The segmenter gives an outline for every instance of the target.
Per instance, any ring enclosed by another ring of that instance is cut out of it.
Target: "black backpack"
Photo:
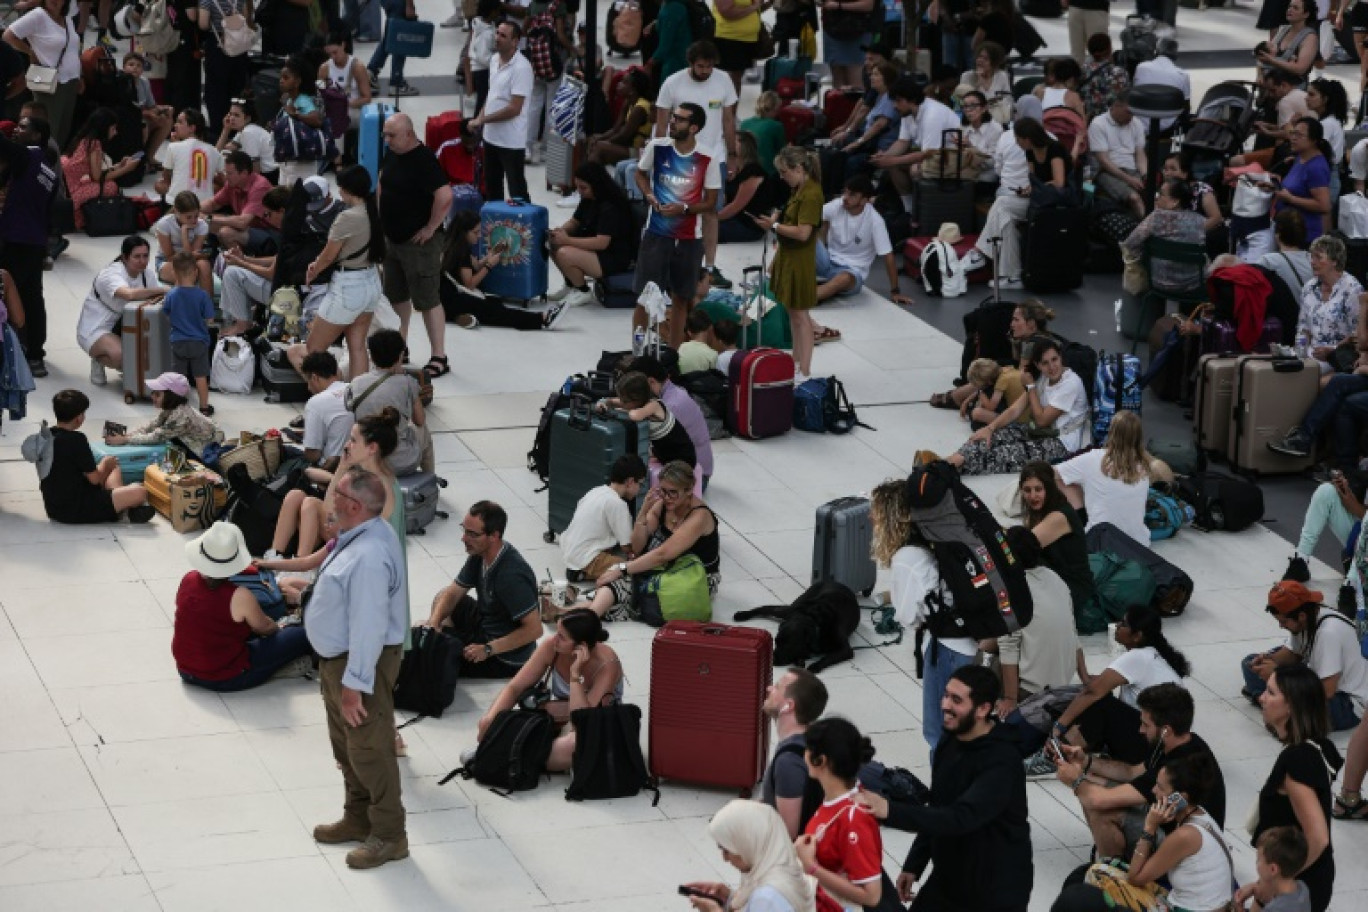
[[[535,788],[544,772],[555,735],[555,725],[550,715],[542,710],[504,710],[494,718],[477,748],[475,756],[469,765],[454,770],[438,782],[442,785],[456,775],[493,787],[497,793],[503,794]]]
[[[844,386],[835,376],[827,378],[827,387],[822,403],[823,422],[826,432],[838,435],[850,433],[856,426],[871,430],[875,429],[859,420],[854,406],[850,402]]]
[[[871,760],[860,767],[857,776],[859,783],[865,790],[874,792],[892,801],[922,806],[928,803],[931,791],[916,775],[901,767],[887,767],[880,762]],[[824,801],[824,793],[819,781],[810,776],[806,780],[802,800],[799,827],[800,832],[806,829],[807,823]],[[781,755],[791,753],[803,758],[806,746],[796,743],[788,743],[779,748],[775,755],[775,761]]]
[[[688,11],[689,24],[691,34],[690,43],[704,40],[713,40],[715,32],[715,19],[708,5],[701,0],[685,0],[685,5]]]
[[[643,789],[654,791],[653,807],[658,803],[660,794],[654,778],[649,774],[640,745],[641,708],[628,703],[575,710],[570,716],[576,735],[571,782],[565,793],[566,801],[600,800],[633,796]]]
[[[404,656],[394,687],[394,708],[416,713],[424,717],[440,718],[445,710],[453,701],[458,679],[462,644],[456,637],[433,628],[419,626],[412,629],[412,647]]]
[[[249,554],[262,555],[272,547],[274,532],[286,494],[297,486],[304,471],[300,466],[292,466],[271,479],[259,482],[251,478],[245,464],[236,464],[223,473],[230,494],[225,514],[227,521],[241,529]]]
[[[936,560],[942,582],[948,589],[953,605],[942,599],[938,588],[927,595],[927,603],[932,611],[925,630],[940,639],[953,637],[994,638],[1013,633],[1028,625],[1033,615],[1033,603],[1024,568],[1006,544],[1005,534],[988,507],[960,479],[955,469],[942,460],[916,468],[908,480],[904,495],[917,538],[924,542]]]
[[[1262,491],[1257,485],[1216,472],[1204,472],[1177,479],[1178,495],[1181,500],[1192,506],[1196,514],[1194,526],[1204,531],[1239,531],[1260,521],[1265,513]]]
[[[527,454],[527,465],[529,470],[537,475],[544,484],[549,478],[550,442],[551,428],[555,413],[560,409],[568,407],[572,397],[562,389],[551,394],[543,408],[532,447]]]

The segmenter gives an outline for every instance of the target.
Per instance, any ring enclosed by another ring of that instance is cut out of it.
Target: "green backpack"
[[[637,607],[644,622],[653,626],[660,626],[669,621],[678,620],[707,621],[711,619],[711,600],[706,571],[700,559],[694,554],[685,554],[647,576],[637,595]]]
[[[1156,582],[1150,570],[1138,562],[1125,559],[1111,552],[1089,553],[1089,562],[1096,589],[1094,595],[1076,617],[1076,626],[1079,633],[1086,634],[1105,632],[1109,623],[1120,620],[1132,604],[1150,605],[1156,590]]]

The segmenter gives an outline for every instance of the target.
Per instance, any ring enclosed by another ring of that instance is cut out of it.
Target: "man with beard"
[[[970,909],[980,912],[1023,912],[1028,908],[1033,872],[1025,777],[1014,732],[996,722],[991,712],[1000,696],[1000,684],[992,671],[976,664],[955,669],[947,683],[941,703],[944,733],[933,753],[930,798],[925,806],[888,800],[864,790],[856,798],[891,827],[917,834],[897,881],[898,896],[904,903],[915,901],[914,912],[958,912]],[[918,892],[917,884],[929,863],[933,871]]]
[[[1095,842],[1099,858],[1130,856],[1141,833],[1147,808],[1155,800],[1153,792],[1159,769],[1174,759],[1200,753],[1214,756],[1205,742],[1191,730],[1195,707],[1190,693],[1180,685],[1167,683],[1147,688],[1137,696],[1141,720],[1140,731],[1152,748],[1146,762],[1134,766],[1090,754],[1081,748],[1063,744],[1063,758],[1057,764],[1057,779],[1072,789],[1078,797]],[[1218,764],[1216,780],[1204,806],[1218,826],[1225,827],[1226,791]]]

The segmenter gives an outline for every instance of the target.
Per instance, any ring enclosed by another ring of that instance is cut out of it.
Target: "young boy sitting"
[[[165,296],[163,308],[169,322],[172,353],[172,371],[193,379],[198,393],[200,412],[208,417],[214,411],[208,400],[208,380],[210,369],[210,352],[211,338],[207,327],[215,315],[212,299],[198,284],[199,270],[195,254],[182,249],[172,257],[170,262],[177,285]]]
[[[107,455],[97,464],[87,438],[80,430],[90,403],[85,393],[67,388],[53,397],[53,408],[56,425],[51,429],[51,459],[39,459],[40,487],[47,516],[54,521],[69,524],[91,524],[117,521],[121,513],[126,512],[131,523],[147,523],[156,513],[147,503],[147,492],[140,483],[124,485],[117,459]],[[48,466],[47,474],[41,474],[45,462]]]
[[[735,321],[723,319],[717,322],[712,329],[714,346],[718,354],[715,367],[724,374],[728,373],[730,361],[737,351],[737,344],[740,334],[740,327]]]
[[[628,505],[636,500],[647,475],[646,467],[638,455],[629,453],[618,458],[611,468],[608,484],[591,489],[578,502],[570,524],[559,536],[569,581],[594,580],[622,558],[622,551],[630,547],[632,531],[632,516]]]
[[[712,343],[713,335],[713,321],[706,311],[694,310],[686,321],[687,341],[681,345],[678,351],[679,364],[678,369],[680,374],[685,374],[712,369],[716,366],[718,354]]]
[[[1257,841],[1256,881],[1241,887],[1235,895],[1236,907],[1254,912],[1310,912],[1311,907],[1308,887],[1294,876],[1305,864],[1308,851],[1307,840],[1299,829],[1289,826],[1271,828],[1264,832]]]
[[[141,111],[144,124],[144,149],[149,170],[160,169],[153,159],[154,153],[160,148],[170,134],[173,126],[175,113],[171,106],[157,104],[149,81],[144,74],[147,61],[139,54],[131,52],[125,55],[122,65],[123,72],[131,78],[137,90],[137,106]]]

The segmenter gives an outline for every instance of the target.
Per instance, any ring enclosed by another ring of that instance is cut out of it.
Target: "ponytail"
[[[1133,605],[1126,611],[1126,621],[1132,631],[1141,635],[1144,645],[1153,647],[1156,651],[1180,678],[1189,677],[1191,666],[1185,656],[1170,644],[1162,630],[1162,616],[1148,605]]]

